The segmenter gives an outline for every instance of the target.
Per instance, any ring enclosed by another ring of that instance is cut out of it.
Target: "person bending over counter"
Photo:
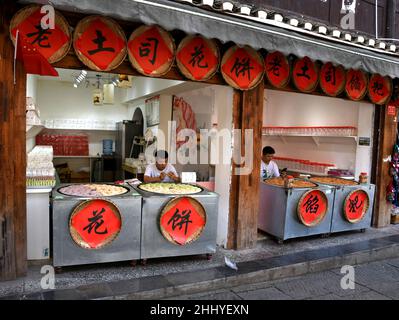
[[[168,155],[167,151],[163,150],[159,150],[155,152],[155,157],[156,163],[148,165],[144,174],[144,183],[159,182],[180,182],[180,179],[174,166],[168,163]]]

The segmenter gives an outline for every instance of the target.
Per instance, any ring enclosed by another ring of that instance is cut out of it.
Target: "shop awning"
[[[120,0],[116,1],[102,0],[52,0],[51,2],[57,9],[88,14],[100,14],[119,19],[139,22],[145,24],[157,24],[168,30],[178,29],[190,34],[197,33],[209,38],[216,38],[224,42],[231,41],[240,45],[248,45],[256,49],[264,48],[269,51],[277,50],[287,55],[292,54],[300,57],[307,56],[314,60],[339,64],[347,68],[361,69],[370,73],[378,73],[382,75],[387,75],[393,78],[399,77],[399,58],[395,55],[385,54],[362,48],[317,38],[292,31],[229,15],[177,2],[165,0]],[[24,0],[20,3],[44,3],[39,0]]]

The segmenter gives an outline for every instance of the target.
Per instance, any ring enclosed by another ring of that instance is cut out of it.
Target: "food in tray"
[[[144,183],[139,185],[139,188],[145,191],[155,193],[172,195],[179,194],[193,194],[201,192],[202,190],[201,188],[193,185],[188,184],[176,183]]]
[[[310,180],[321,183],[325,184],[340,185],[346,185],[350,186],[354,185],[358,185],[358,183],[356,181],[339,178],[333,177],[320,177],[314,176],[316,177],[311,177]]]
[[[103,184],[79,184],[77,185],[72,185],[59,189],[59,192],[66,195],[73,196],[92,197],[113,196],[120,195],[129,191],[126,188],[118,186]]]
[[[318,186],[314,183],[307,181],[303,180],[293,179],[293,181],[291,183],[291,187],[294,188],[313,188]],[[276,177],[272,178],[264,180],[264,183],[277,186],[284,187],[284,179],[281,177]]]

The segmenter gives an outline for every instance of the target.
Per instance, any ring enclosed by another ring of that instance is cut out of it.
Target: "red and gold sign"
[[[74,241],[81,247],[87,249],[99,249],[112,242],[118,235],[121,229],[122,224],[120,212],[119,211],[115,204],[107,200],[101,199],[95,199],[82,202],[75,208],[70,217],[69,225],[70,233]]]
[[[389,77],[384,77],[378,74],[373,74],[370,79],[368,87],[368,94],[371,101],[375,104],[382,105],[388,102],[392,94],[393,87],[391,78]]]
[[[91,69],[99,71],[109,71],[114,69],[120,65],[125,58],[127,53],[126,44],[126,38],[124,33],[120,26],[113,20],[102,16],[90,16],[81,20],[76,27],[74,34],[73,44],[77,56],[83,63]]]
[[[171,68],[173,63],[175,51],[175,46],[174,41],[170,34],[160,27],[155,25],[153,26],[142,26],[135,30],[131,35],[128,42],[128,53],[130,62],[141,74],[154,77],[158,77],[167,73]]]
[[[358,101],[363,99],[367,91],[368,79],[367,75],[362,71],[360,70],[355,70],[351,69],[347,71],[346,80],[345,90],[347,94],[347,95],[351,100]]]
[[[317,66],[315,62],[313,62],[309,57],[304,57],[295,61],[292,73],[293,80],[295,87],[299,90],[303,92],[309,93],[315,90],[317,86],[319,78],[319,71]]]
[[[288,83],[290,79],[290,66],[287,58],[280,52],[279,51],[268,53],[265,59],[265,70],[266,76],[268,80],[274,87],[279,88],[284,88]]]
[[[303,194],[298,203],[297,208],[297,214],[300,221],[305,225],[309,227],[315,226],[321,223],[325,216],[327,212],[328,208],[328,201],[327,197],[323,191],[319,190],[311,190]]]
[[[244,90],[248,90],[256,87],[263,78],[264,72],[264,62],[259,53],[250,47],[247,46],[243,47],[233,46],[224,54],[221,65],[221,72],[223,77],[228,84],[237,89]]]
[[[346,74],[344,68],[341,66],[334,66],[330,61],[322,66],[320,73],[320,85],[324,93],[330,96],[334,97],[340,94],[344,90],[345,86]]]
[[[47,13],[40,13],[41,6],[35,5],[30,5],[18,11],[13,17],[10,24],[10,36],[15,46],[17,29],[22,37],[24,39],[44,56],[50,64],[59,61],[68,53],[71,43],[71,35],[69,26],[65,18],[55,10],[55,29],[42,29],[41,22]]]
[[[212,40],[207,39],[201,36],[187,36],[182,40],[177,49],[176,58],[177,65],[180,71],[188,78],[195,81],[203,81],[208,79],[216,73],[219,65],[219,52],[216,43]]]
[[[171,200],[167,204],[163,209],[160,216],[160,228],[163,235],[168,241],[177,245],[186,245],[197,240],[204,229],[206,224],[206,213],[204,208],[197,200],[190,197],[179,197]]]
[[[344,215],[348,222],[353,223],[357,223],[361,221],[366,213],[369,207],[370,202],[367,192],[361,189],[359,189],[350,193],[346,198],[344,202]]]

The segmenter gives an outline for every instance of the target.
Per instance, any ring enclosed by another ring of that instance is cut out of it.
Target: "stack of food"
[[[340,178],[332,177],[321,177],[315,176],[310,178],[311,181],[325,184],[332,185],[342,185],[351,186],[358,185],[358,182],[351,180],[344,179]]]
[[[63,194],[70,196],[89,197],[107,197],[119,195],[126,193],[129,190],[121,186],[110,185],[106,184],[75,184],[77,185],[72,185],[60,188],[58,191]]]
[[[45,188],[52,187],[56,184],[55,177],[55,171],[53,163],[53,150],[51,146],[36,146],[32,151],[28,153],[27,160],[26,181],[27,187],[40,187]]]
[[[290,183],[290,187],[295,188],[313,188],[318,186],[314,183],[308,181],[296,179],[293,179],[292,183],[291,181]],[[281,177],[276,177],[272,178],[264,180],[264,183],[269,185],[280,186],[278,187],[283,187],[285,186],[285,182],[283,178]]]
[[[201,188],[193,185],[188,184],[176,183],[144,183],[139,185],[139,188],[142,190],[154,193],[170,195],[185,194],[195,194],[201,192],[202,190]]]

